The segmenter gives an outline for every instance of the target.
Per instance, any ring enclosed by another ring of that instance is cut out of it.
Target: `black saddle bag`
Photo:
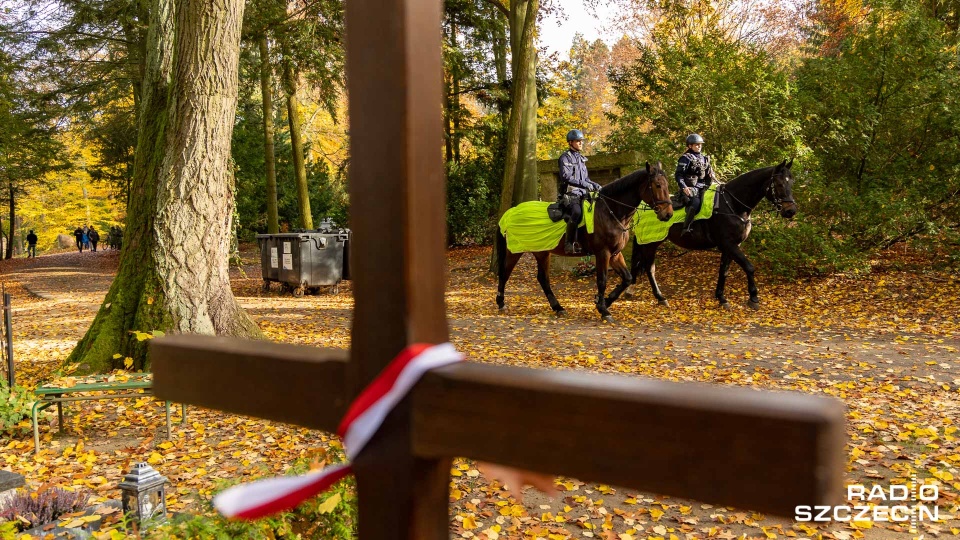
[[[551,203],[547,208],[548,217],[550,218],[552,222],[557,222],[563,219],[564,212],[559,203]]]

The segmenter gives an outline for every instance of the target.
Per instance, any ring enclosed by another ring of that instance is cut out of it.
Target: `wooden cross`
[[[462,456],[519,468],[790,516],[798,504],[829,504],[842,493],[844,409],[838,401],[806,395],[665,382],[615,376],[527,369],[466,362],[429,372],[390,416],[355,462],[362,539],[439,539],[449,537],[448,486],[452,458]],[[350,401],[409,342],[441,343],[449,338],[444,302],[445,208],[441,121],[441,0],[347,0],[347,78],[349,85],[351,156],[350,176],[354,309],[350,352],[201,336],[170,336],[154,340],[151,350],[157,397],[333,432]]]

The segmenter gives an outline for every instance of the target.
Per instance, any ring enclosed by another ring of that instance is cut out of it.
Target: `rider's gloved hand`
[[[600,190],[602,186],[599,183],[591,181],[591,191],[598,191]]]

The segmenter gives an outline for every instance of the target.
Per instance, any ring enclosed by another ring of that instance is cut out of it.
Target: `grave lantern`
[[[166,520],[165,487],[167,479],[161,475],[146,462],[136,463],[119,485],[122,492],[122,507],[124,514],[128,515],[141,524],[151,521],[157,522]]]

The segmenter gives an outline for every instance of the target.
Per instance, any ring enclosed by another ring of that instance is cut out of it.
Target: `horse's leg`
[[[504,256],[504,262],[498,277],[498,292],[496,296],[496,300],[499,310],[504,310],[504,298],[505,286],[517,263],[519,261],[523,254],[515,254],[508,251]]]
[[[739,246],[734,246],[728,252],[733,259],[744,271],[747,277],[748,286],[748,290],[750,297],[747,305],[753,309],[759,309],[760,304],[758,296],[758,290],[755,282],[754,273],[755,269],[753,264],[748,259]]]
[[[538,267],[537,278],[548,301],[557,316],[563,316],[565,312],[552,291],[549,280],[550,252],[545,251],[534,254]]]
[[[725,282],[732,258],[726,251],[722,252],[717,285],[715,295],[721,307],[729,308],[729,304],[725,296]]]
[[[606,322],[614,323],[614,319],[607,308],[605,298],[605,291],[607,283],[607,271],[610,259],[610,255],[608,251],[604,250],[596,251],[595,258],[596,258],[597,288],[596,307],[602,318]]]
[[[633,280],[632,276],[626,264],[622,253],[619,253],[611,259],[610,265],[617,273],[621,279],[620,283],[611,293],[606,299],[606,304],[608,308],[619,298],[623,291],[627,289],[631,284]]]
[[[653,294],[661,306],[669,306],[669,303],[660,290],[655,277],[655,258],[657,250],[661,242],[642,245],[634,243],[632,277],[634,283],[641,273],[646,275],[650,284]]]

